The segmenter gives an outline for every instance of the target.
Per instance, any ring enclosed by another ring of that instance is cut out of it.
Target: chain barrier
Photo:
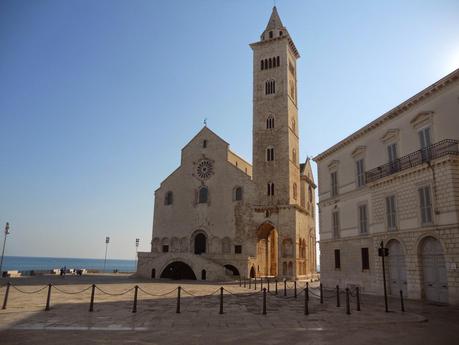
[[[228,292],[231,295],[235,297],[241,298],[245,297],[249,297],[260,294],[263,292],[259,290],[258,290],[252,293],[248,293],[236,294],[230,291],[225,288],[224,287],[224,291]]]
[[[51,286],[59,292],[66,294],[73,295],[82,293],[89,290],[92,286],[91,285],[86,288],[83,289],[79,291],[73,292],[62,290],[62,289],[57,287],[56,285],[53,285]]]
[[[15,285],[11,285],[11,287],[18,291],[18,292],[26,294],[33,294],[38,293],[48,288],[48,285],[43,286],[43,287],[33,291],[26,291],[22,290],[16,286]]]
[[[178,287],[168,292],[161,294],[154,294],[149,292],[145,290],[141,287],[139,285],[138,289],[145,294],[154,297],[162,297],[170,294],[176,291],[177,291]]]
[[[111,296],[120,296],[126,294],[135,289],[135,287],[133,287],[123,292],[119,293],[110,293],[103,290],[97,286],[96,285],[96,289],[104,294]]]
[[[203,295],[196,295],[186,290],[182,287],[181,290],[185,293],[191,296],[196,297],[209,297],[214,295],[221,290],[219,289],[221,288],[219,288],[212,293],[211,294]]]

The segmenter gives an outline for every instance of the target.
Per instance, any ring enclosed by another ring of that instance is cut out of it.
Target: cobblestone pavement
[[[459,307],[429,305],[414,301],[406,301],[406,312],[400,312],[400,300],[390,299],[390,312],[385,314],[382,297],[361,295],[361,311],[356,311],[356,295],[350,297],[351,315],[346,314],[344,293],[340,299],[341,307],[336,307],[336,296],[333,290],[324,291],[325,301],[321,305],[316,295],[320,294],[316,283],[310,286],[309,315],[305,315],[304,282],[298,282],[297,295],[294,299],[293,283],[289,283],[287,297],[283,297],[283,286],[279,282],[277,296],[272,282],[266,297],[267,302],[266,315],[262,315],[263,295],[257,283],[257,289],[240,286],[236,283],[211,283],[175,281],[147,281],[120,275],[112,276],[89,275],[82,277],[69,277],[63,278],[51,276],[11,279],[7,308],[0,311],[0,344],[212,344],[369,344],[459,344],[459,334],[456,329],[459,322]],[[92,283],[96,283],[94,311],[89,312]],[[47,283],[52,283],[50,310],[44,311],[48,290]],[[139,285],[137,311],[132,313],[135,285]],[[181,285],[180,313],[177,313],[177,286]],[[219,314],[220,308],[220,289],[223,285],[223,315]],[[7,288],[3,286],[1,290],[1,303]],[[0,280],[2,286],[7,282]]]

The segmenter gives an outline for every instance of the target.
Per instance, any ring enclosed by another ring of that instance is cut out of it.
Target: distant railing
[[[414,152],[390,162],[368,171],[365,174],[366,178],[366,182],[370,183],[379,179],[410,168],[420,165],[425,162],[451,154],[454,155],[459,155],[458,144],[458,140],[446,139],[439,142]]]

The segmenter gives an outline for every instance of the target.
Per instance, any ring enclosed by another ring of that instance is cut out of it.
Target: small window
[[[235,245],[235,254],[241,254],[242,252],[242,245]]]
[[[162,248],[162,252],[166,253],[169,252],[169,246],[167,245],[163,245]]]
[[[264,60],[261,60],[261,70],[264,70]]]
[[[419,188],[418,192],[419,192],[420,203],[421,221],[423,225],[432,223],[432,207],[431,196],[430,187],[428,186],[424,186],[426,187]]]
[[[203,140],[203,148],[207,148],[207,140]]]
[[[364,186],[365,184],[365,177],[364,164],[364,160],[362,159],[360,159],[356,161],[356,165],[357,181],[357,186],[360,187]]]
[[[340,212],[336,211],[332,213],[332,218],[333,234],[333,238],[337,239],[338,238],[340,237],[340,230],[339,217],[339,213]]]
[[[293,187],[292,187],[293,189],[292,194],[293,192],[293,199],[296,200],[297,200],[297,184],[295,183],[293,183]]]
[[[266,124],[268,130],[269,129],[273,129],[274,127],[274,117],[270,115],[271,116],[268,116]]]
[[[278,55],[276,59],[277,61],[277,66],[280,66],[280,58]]]
[[[362,205],[360,206],[359,207],[359,230],[361,234],[365,234],[368,233],[368,224],[367,209],[367,205]]]
[[[338,195],[338,186],[337,173],[336,171],[331,173],[331,196],[333,197],[337,195]]]
[[[237,201],[241,201],[243,197],[243,194],[242,187],[236,187],[234,191],[234,200]]]
[[[279,31],[279,36],[282,36],[283,35],[283,31]]]
[[[270,147],[266,150],[267,155],[266,158],[267,156],[267,161],[274,161],[274,148]]]
[[[273,38],[273,31],[269,31],[269,38]]]
[[[267,186],[267,195],[269,196],[273,196],[274,194],[274,183],[268,183]]]
[[[276,93],[275,92],[275,82],[274,80],[270,80],[265,82],[265,94],[267,95]]]
[[[309,202],[311,202],[312,204],[313,198],[313,190],[311,186],[309,184],[308,190],[309,198]]]
[[[206,187],[202,187],[199,189],[198,198],[198,203],[207,203],[208,201],[208,188]]]
[[[269,63],[268,67],[270,70],[273,66],[272,65],[272,60],[273,59],[269,58]]]
[[[168,191],[165,196],[165,205],[172,205],[173,201],[173,193],[170,191]]]
[[[362,270],[368,270],[370,269],[369,260],[369,252],[368,248],[361,248],[361,254],[362,266]]]
[[[341,268],[340,259],[340,251],[339,249],[335,249],[334,252],[335,268],[335,269],[339,269]]]
[[[387,226],[388,230],[396,230],[396,213],[395,196],[394,195],[386,197],[386,208]]]

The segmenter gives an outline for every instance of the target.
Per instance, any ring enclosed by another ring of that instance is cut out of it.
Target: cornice
[[[411,109],[423,101],[437,94],[437,93],[450,86],[459,80],[459,69],[456,70],[423,90],[391,110],[385,113],[376,119],[323,152],[313,158],[314,162],[319,162],[330,155],[335,152],[373,130],[384,124],[388,121],[395,118]]]

